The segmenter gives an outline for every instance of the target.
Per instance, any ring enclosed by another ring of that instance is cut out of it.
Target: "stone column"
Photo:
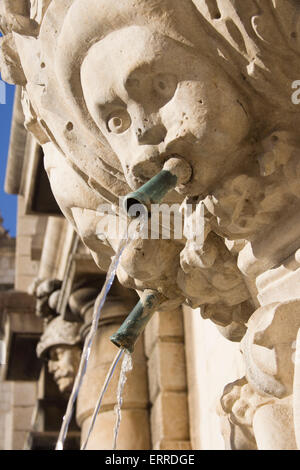
[[[109,369],[118,351],[116,347],[110,342],[109,338],[119,327],[121,322],[133,307],[133,302],[122,299],[110,297],[103,308],[100,326],[95,339],[90,356],[87,371],[77,401],[77,421],[82,430],[81,438],[83,443],[86,437],[95,406]],[[132,356],[133,362],[133,370],[127,374],[127,380],[123,394],[122,417],[117,446],[117,450],[146,450],[151,448],[149,413],[148,409],[149,403],[148,394],[147,365],[144,350],[143,337],[136,344],[135,350]],[[120,361],[104,398],[100,412],[96,420],[95,426],[86,450],[112,449],[113,441],[113,433],[116,420],[114,409],[117,399],[117,389],[121,365]],[[83,332],[86,336],[90,323],[89,321]],[[91,314],[92,308],[85,315],[86,320]]]

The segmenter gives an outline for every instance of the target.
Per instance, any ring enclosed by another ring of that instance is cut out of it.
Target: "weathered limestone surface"
[[[183,304],[194,309],[201,307],[202,318],[211,320],[226,339],[241,344],[245,371],[224,389],[219,408],[226,447],[233,449],[299,449],[298,333],[299,327],[299,210],[300,206],[299,159],[299,110],[292,100],[293,82],[300,79],[299,44],[300,13],[297,0],[250,0],[237,2],[233,0],[129,0],[113,3],[109,0],[40,0],[21,2],[1,3],[1,28],[3,32],[1,64],[2,77],[22,87],[22,102],[26,127],[43,147],[45,165],[54,195],[63,213],[73,225],[101,269],[107,270],[111,255],[117,250],[119,234],[106,233],[106,240],[100,239],[99,226],[104,227],[109,217],[97,209],[104,203],[118,206],[118,198],[136,189],[160,171],[171,155],[178,154],[192,169],[192,179],[167,195],[164,203],[181,203],[184,210],[191,202],[204,210],[202,233],[188,239],[187,233],[177,240],[132,240],[124,251],[118,271],[118,279],[124,286],[139,291],[151,288],[167,297],[160,313],[169,311]],[[182,367],[174,382],[162,387],[162,377],[151,374],[150,397],[153,401],[161,386],[151,415],[163,417],[176,392],[168,387],[185,387]],[[197,337],[190,332],[186,340],[191,342],[191,365],[198,379],[201,375],[195,355],[207,355],[207,350],[195,344]],[[155,437],[155,446],[165,448],[170,441],[189,441],[189,434],[181,421],[181,432],[165,440],[159,432]],[[149,363],[160,361],[162,349],[172,347],[154,339],[148,353]],[[20,285],[25,285],[37,272],[37,268],[24,252],[22,263],[26,268],[26,277],[19,276]],[[224,370],[218,342],[216,346],[216,370],[208,373],[220,378]],[[226,360],[233,361],[232,371],[239,367],[238,346],[233,346]],[[200,405],[197,415],[200,421],[204,415],[212,426],[204,403]],[[182,364],[182,346],[169,355]],[[212,445],[196,439],[194,422],[191,440],[201,446]],[[115,207],[116,216],[123,216]],[[24,241],[24,251],[30,246]]]
[[[15,251],[15,239],[11,238],[2,225],[3,221],[0,213],[0,282],[1,290],[6,290],[13,287],[14,283],[15,263],[15,257],[14,259]]]
[[[45,229],[46,217],[39,217],[35,215],[30,215],[32,216],[25,215],[24,204],[24,199],[19,196],[18,203],[18,214],[17,233],[16,256],[16,268],[15,285],[16,289],[26,291],[38,274],[39,264],[32,254],[34,241],[34,237],[39,233],[41,235]]]
[[[36,383],[24,382],[13,382],[13,390],[12,397],[13,395],[12,422],[13,428],[14,430],[13,435],[13,439],[11,447],[14,450],[22,450],[27,432],[30,428],[32,416],[33,411],[36,399],[37,392],[36,387]]]
[[[152,405],[151,412],[151,425],[153,449],[159,450],[190,449],[190,438],[187,396],[187,388],[186,365],[182,311],[180,307],[176,310],[160,312],[156,312],[146,329],[145,336],[145,349],[148,360],[148,371],[150,400]]]

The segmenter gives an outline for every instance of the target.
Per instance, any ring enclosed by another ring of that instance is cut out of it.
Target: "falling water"
[[[111,287],[115,277],[120,258],[128,241],[125,237],[121,242],[118,250],[116,254],[113,258],[107,274],[105,282],[99,295],[96,300],[94,310],[93,320],[91,328],[85,342],[78,371],[72,391],[71,395],[69,399],[66,412],[63,421],[58,440],[56,446],[56,450],[63,450],[65,440],[73,413],[74,405],[81,387],[83,378],[85,374],[93,340],[97,332],[101,311],[106,299],[108,293]]]
[[[129,242],[131,240],[139,237],[145,223],[145,219],[141,216],[129,224],[127,236],[122,237],[119,247],[112,261],[107,273],[105,282],[98,297],[97,297],[94,308],[92,325],[88,335],[85,341],[80,363],[71,394],[68,403],[66,412],[63,418],[62,425],[56,446],[56,450],[63,450],[65,441],[74,410],[74,405],[78,395],[87,367],[93,341],[98,329],[98,326],[102,309],[109,291],[113,283],[119,262],[124,249]],[[118,358],[118,361],[122,354],[122,352]],[[141,230],[137,230],[139,226]],[[114,367],[112,373],[114,372]],[[103,394],[104,395],[106,388]]]
[[[97,403],[95,407],[91,422],[88,431],[86,439],[84,443],[81,448],[81,450],[85,450],[89,440],[91,434],[95,424],[96,418],[100,410],[101,404],[105,393],[107,389],[111,379],[113,375],[117,365],[124,352],[124,349],[121,349],[117,354],[111,366],[107,375],[103,386]]]
[[[118,384],[117,397],[117,404],[115,407],[115,412],[117,416],[116,418],[116,422],[114,430],[113,450],[116,450],[117,444],[117,440],[119,432],[121,421],[121,410],[123,399],[123,393],[125,384],[127,380],[126,373],[132,370],[132,358],[130,352],[126,351],[122,364],[121,369],[120,376]]]

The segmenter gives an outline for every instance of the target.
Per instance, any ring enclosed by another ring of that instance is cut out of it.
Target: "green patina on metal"
[[[154,313],[158,308],[166,299],[163,295],[157,292],[149,290],[145,290],[140,300],[128,316],[117,332],[109,339],[117,346],[125,349],[130,352],[133,352],[135,343]],[[160,202],[170,190],[174,189],[177,185],[178,177],[167,170],[162,170],[140,188],[138,190],[127,195],[124,200],[124,207],[129,216],[133,217],[136,215],[134,212],[130,213],[130,208],[134,205],[141,205],[149,208],[151,204],[155,204]]]
[[[115,334],[111,336],[110,340],[117,346],[125,349],[131,353],[133,352],[135,343],[154,313],[158,308],[166,299],[163,295],[155,291],[145,290],[142,297],[133,309],[119,329]]]
[[[124,200],[124,207],[127,213],[132,205],[137,204],[141,204],[148,207],[152,204],[159,203],[165,196],[168,192],[176,187],[178,178],[173,174],[167,170],[163,170],[152,178],[140,188],[138,190],[127,195]]]

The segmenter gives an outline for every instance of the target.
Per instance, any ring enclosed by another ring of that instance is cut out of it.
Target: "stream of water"
[[[86,438],[84,443],[81,448],[81,450],[85,450],[94,427],[96,419],[99,413],[104,395],[112,378],[116,368],[119,361],[125,352],[125,355],[122,362],[117,391],[117,404],[115,407],[116,418],[116,422],[114,430],[113,450],[116,450],[117,442],[121,421],[121,410],[123,399],[123,393],[125,384],[127,380],[127,372],[132,370],[132,359],[131,354],[123,349],[120,349],[117,354],[111,366],[107,375],[98,400],[94,410],[93,414]]]
[[[113,258],[107,274],[105,282],[99,295],[96,300],[94,310],[93,321],[88,336],[86,337],[79,367],[71,394],[68,403],[66,412],[63,418],[62,426],[60,432],[56,446],[56,450],[63,450],[65,441],[70,423],[73,415],[74,405],[81,387],[83,378],[86,372],[88,361],[92,346],[93,340],[97,332],[101,311],[109,291],[115,278],[116,272],[123,250],[128,242],[127,238],[121,239],[121,242],[118,250]]]
[[[126,377],[127,372],[131,371],[133,366],[132,363],[132,358],[130,353],[126,351],[122,363],[120,375],[118,384],[117,395],[117,405],[115,406],[116,420],[114,431],[113,450],[116,450],[117,446],[117,440],[119,432],[121,421],[121,410],[123,399],[123,393],[125,384],[127,380],[127,375]]]

